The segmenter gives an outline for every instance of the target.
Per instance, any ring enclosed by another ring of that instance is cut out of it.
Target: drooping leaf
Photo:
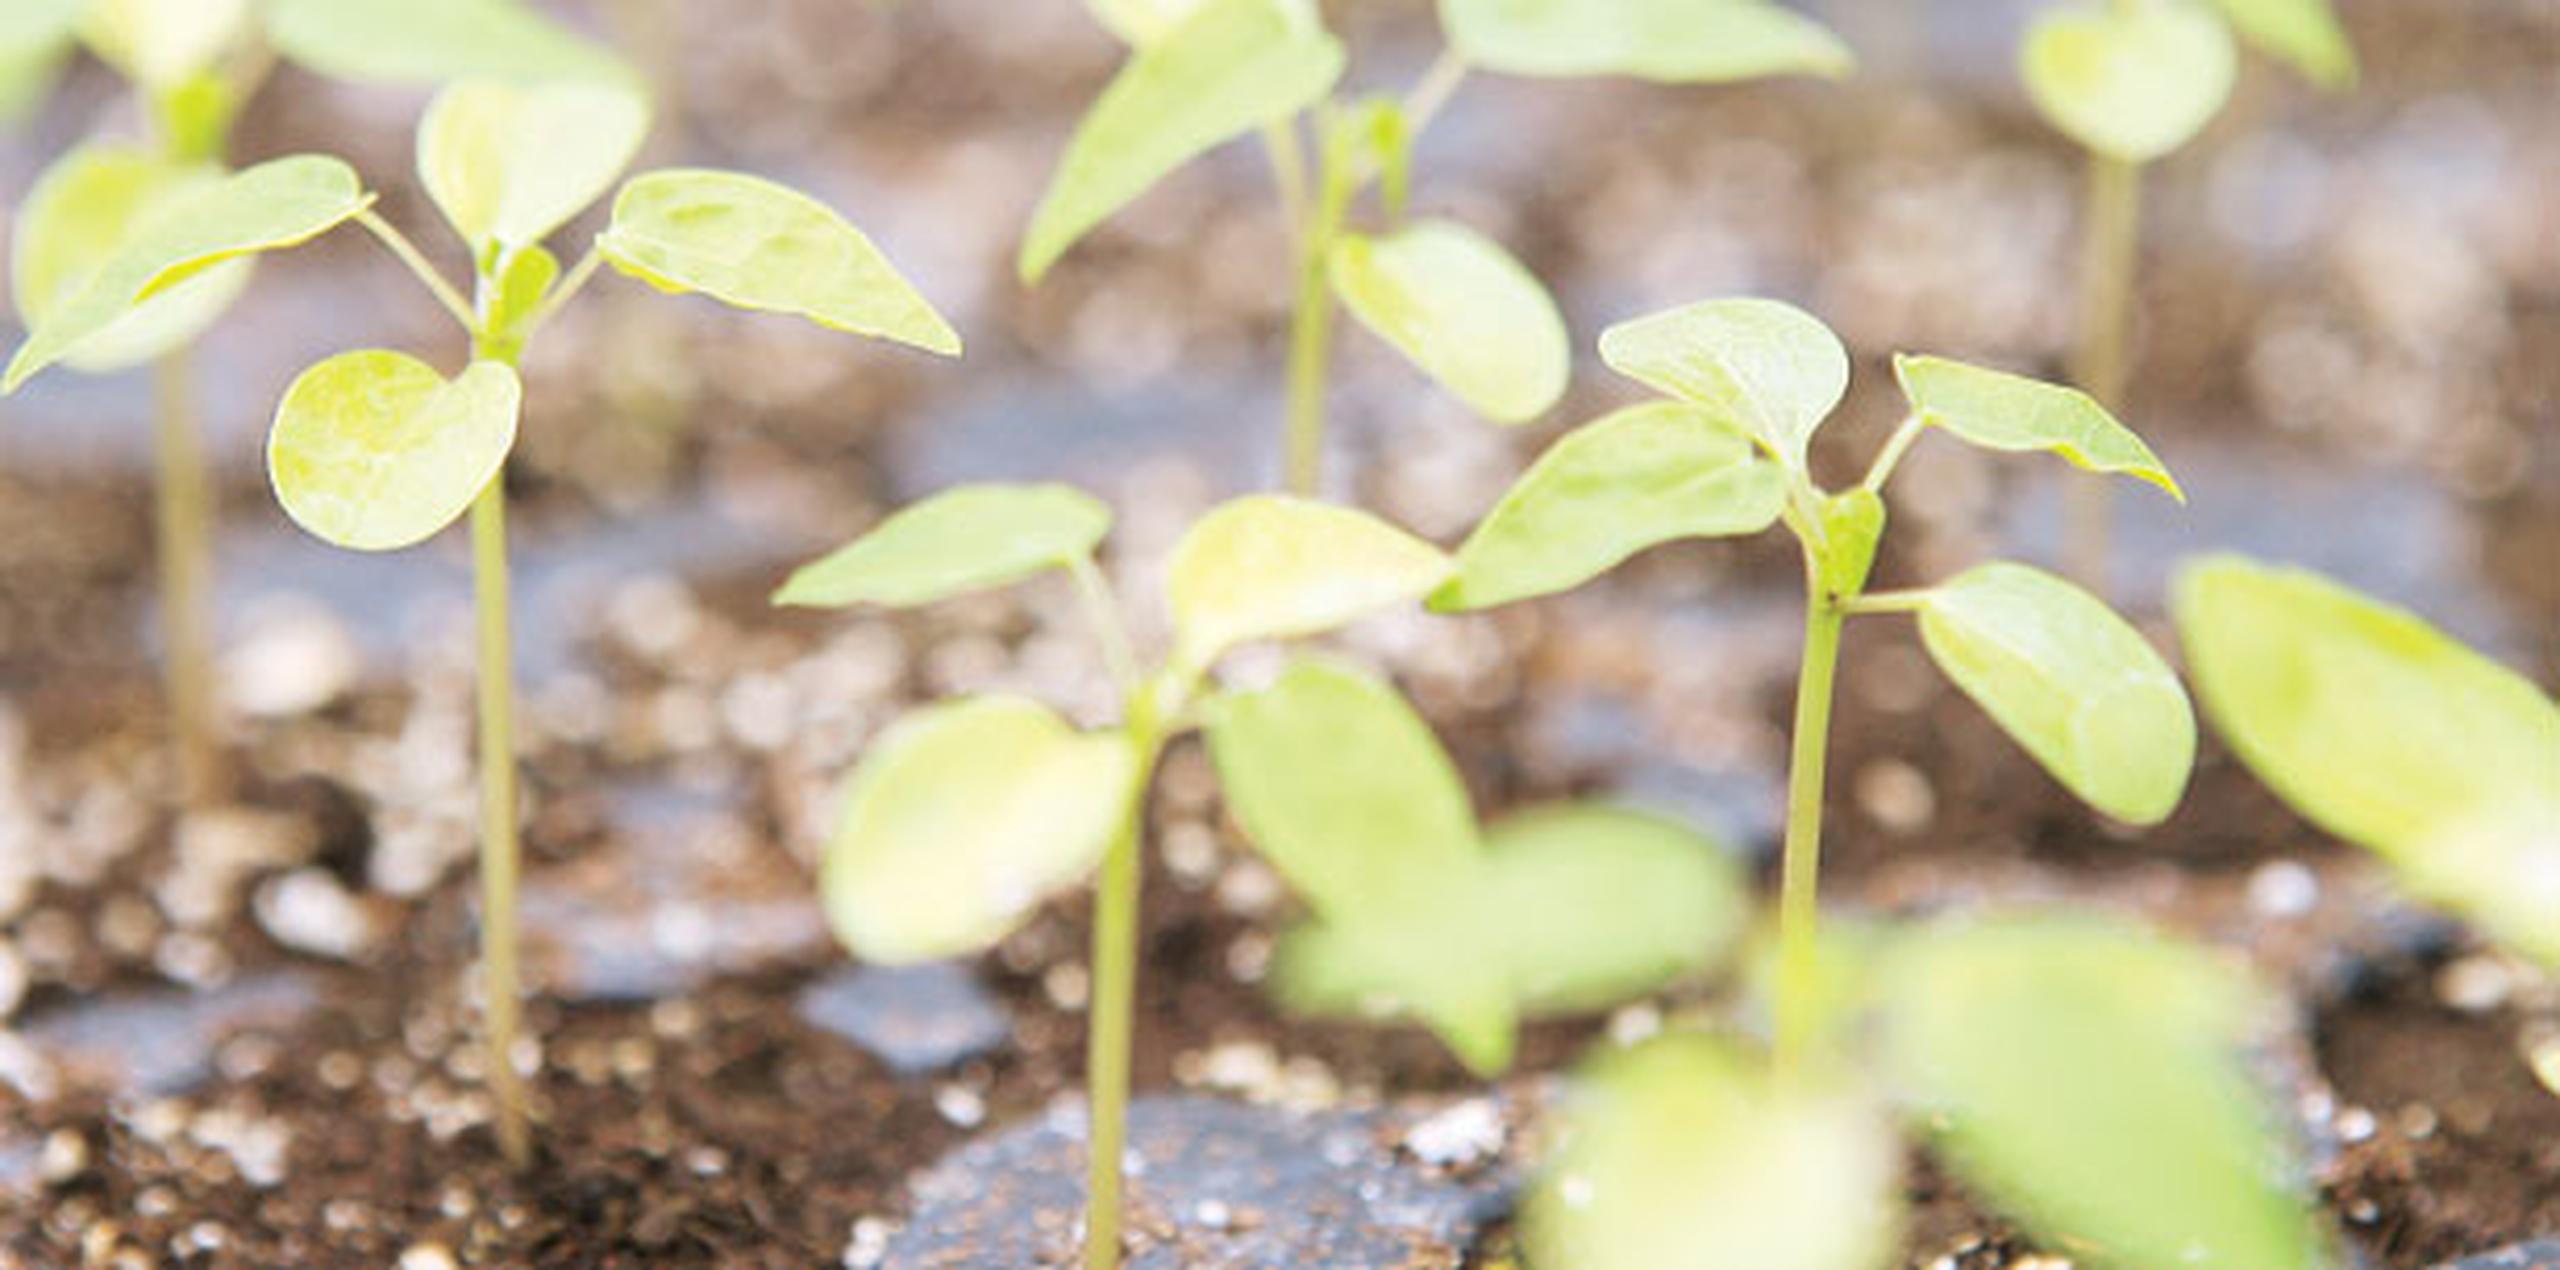
[[[2214,0],[2241,37],[2269,55],[2285,61],[2316,84],[2326,88],[2343,88],[2353,84],[2357,76],[2357,58],[2328,0]]]
[[[1109,530],[1112,512],[1102,501],[1064,484],[960,485],[898,511],[846,545],[794,572],[773,598],[780,605],[842,607],[865,603],[907,608],[1006,585],[1051,568],[1063,568],[1089,555]]]
[[[1450,890],[1428,890],[1414,896],[1396,917],[1308,923],[1288,932],[1275,948],[1270,975],[1274,994],[1288,1010],[1302,1014],[1416,1021],[1429,1029],[1472,1073],[1489,1080],[1507,1070],[1516,1056],[1519,1014],[1505,961],[1473,954],[1484,942],[1471,925],[1479,909]],[[1466,874],[1452,884],[1466,888]]]
[[[371,202],[352,169],[339,160],[315,154],[280,158],[150,203],[111,253],[77,289],[53,304],[12,358],[0,391],[12,391],[33,373],[71,353],[152,298],[229,260],[298,244],[357,214]]]
[[[2054,9],[2036,18],[2021,49],[2021,72],[2031,99],[2052,124],[2086,148],[2131,163],[2145,163],[2180,147],[2200,130],[2227,100],[2235,76],[2236,56],[2229,30],[2211,13],[2188,2]]]
[[[325,541],[356,550],[390,550],[422,541],[459,517],[501,469],[515,437],[521,403],[521,383],[512,368],[495,361],[476,362],[450,383],[415,357],[389,350],[361,350],[333,356],[304,371],[288,388],[278,407],[268,442],[268,473],[280,503],[295,522]]]
[[[1754,534],[1775,522],[1785,499],[1785,473],[1775,464],[1757,459],[1750,442],[1705,420],[1694,407],[1674,402],[1657,402],[1622,409],[1566,435],[1541,456],[1483,519],[1456,553],[1457,574],[1431,598],[1435,609],[1469,610],[1570,589],[1652,545],[1682,538]]]
[[[845,945],[865,960],[888,963],[934,960],[979,952],[1007,935],[1042,899],[1089,874],[1133,815],[1137,762],[1126,737],[1117,732],[1079,733],[1045,707],[1018,697],[984,696],[937,703],[900,719],[876,742],[850,780],[841,821],[821,863],[821,894],[830,924]]]
[[[1927,592],[1918,616],[1925,646],[1943,671],[2056,779],[2084,801],[2112,817],[2135,824],[2156,824],[2176,808],[2192,768],[2196,737],[2191,706],[2175,675],[2143,636],[2097,598],[2051,574],[2013,563],[1992,563],[1969,570]]]
[[[1850,371],[1846,351],[1835,335],[1816,318],[1784,302],[1745,298],[1704,301],[1619,323],[1604,331],[1598,343],[1604,362],[1617,371],[1697,407],[1719,423],[1757,441],[1782,462],[1799,469],[1805,466],[1808,439],[1844,396]]]
[[[459,81],[443,89],[429,105],[418,126],[416,163],[421,182],[451,225],[477,255],[493,240],[504,249],[535,244],[597,199],[610,187],[638,148],[649,126],[646,101],[635,92],[609,84],[569,81],[525,85],[484,79]]]
[[[115,143],[88,143],[69,150],[41,174],[18,212],[10,242],[13,297],[21,320],[33,331],[53,324],[96,279],[126,241],[161,208],[199,192],[220,179],[220,170],[209,164],[174,162],[144,150]],[[77,339],[65,339],[57,358],[82,371],[102,372],[140,364],[191,341],[221,315],[248,282],[250,266],[245,261],[226,265],[112,316]]]
[[[2150,448],[2084,391],[1937,357],[1896,355],[1894,370],[1913,411],[1931,426],[1941,427],[1973,444],[2001,451],[2051,451],[2084,470],[2125,474],[2158,486],[2183,502],[2184,496],[2174,479]]]
[[[663,169],[630,179],[615,200],[611,225],[598,239],[598,251],[615,268],[667,292],[696,291],[740,308],[798,315],[831,329],[881,337],[946,355],[959,355],[962,341],[949,325],[861,232],[825,205],[793,189],[749,175],[700,169]]]
[[[1558,1157],[1527,1202],[1523,1231],[1534,1265],[1586,1270],[1878,1270],[1890,1262],[1901,1224],[1900,1147],[1885,1121],[1862,1097],[1809,1081],[1781,1082],[1728,1042],[1696,1033],[1676,1033],[1597,1060],[1577,1084]]]
[[[2383,604],[2312,573],[2225,556],[2188,566],[2178,578],[2172,604],[2199,694],[2222,736],[2259,779],[2312,822],[2391,861],[2418,890],[2471,916],[2498,936],[2544,961],[2560,965],[2560,707],[2525,678],[2476,653],[2409,612]]]
[[[164,90],[208,70],[237,43],[248,27],[252,9],[249,0],[89,0],[82,25],[83,36],[92,49],[121,74],[150,90]]]
[[[1310,8],[1293,0],[1204,0],[1169,32],[1136,50],[1078,126],[1025,235],[1017,264],[1022,279],[1035,282],[1076,240],[1190,159],[1263,124],[1292,115],[1323,98],[1343,72],[1345,54],[1339,42],[1323,29]]]
[[[2242,981],[2199,952],[2112,926],[2014,917],[1969,927],[1916,932],[1897,942],[1882,971],[1886,1056],[1924,1123],[1940,1127],[1940,1150],[1971,1185],[2049,1244],[2103,1250],[2107,1266],[2311,1270],[2328,1264],[2307,1211],[2276,1184],[2283,1149],[2239,1059],[2250,997]]]
[[[1847,47],[1826,28],[1783,7],[1760,0],[1440,0],[1441,19],[1452,46],[1473,66],[1497,72],[1536,76],[1624,75],[1662,82],[1720,82],[1787,74],[1839,77],[1849,72],[1853,59]]]
[[[16,0],[0,7],[0,124],[20,120],[49,91],[72,47],[86,0]]]
[[[1266,495],[1233,499],[1203,516],[1177,544],[1170,561],[1168,591],[1182,664],[1200,669],[1237,644],[1318,633],[1389,607],[1421,600],[1450,576],[1452,561],[1436,548],[1364,512],[1293,497]]]
[[[1541,283],[1497,244],[1454,221],[1420,221],[1380,238],[1348,233],[1336,240],[1328,262],[1332,285],[1353,315],[1478,413],[1500,423],[1522,423],[1546,412],[1563,393],[1570,367],[1570,344],[1561,313]]]
[[[435,84],[465,78],[497,78],[522,82],[577,79],[636,86],[638,77],[619,57],[515,0],[264,0],[268,39],[286,58],[337,79]]]

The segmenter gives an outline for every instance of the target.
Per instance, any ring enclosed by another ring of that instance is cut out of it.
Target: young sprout
[[[2465,647],[2415,616],[2311,573],[2225,556],[2189,564],[2178,577],[2172,607],[2206,712],[2239,758],[2285,802],[2324,830],[2382,856],[2413,893],[2459,912],[2527,958],[2560,969],[2560,707],[2529,680]]]
[[[1337,302],[1475,412],[1501,424],[1524,423],[1548,411],[1564,390],[1571,357],[1562,318],[1545,288],[1502,247],[1459,222],[1406,216],[1410,147],[1471,69],[1526,76],[1629,76],[1663,82],[1722,82],[1784,74],[1842,75],[1851,64],[1847,49],[1824,28],[1764,0],[1439,0],[1448,47],[1406,96],[1332,98],[1348,57],[1311,0],[1087,0],[1098,19],[1133,47],[1131,55],[1077,128],[1026,233],[1017,262],[1023,280],[1035,283],[1074,243],[1183,163],[1257,130],[1267,145],[1282,208],[1293,235],[1296,293],[1291,326],[1285,444],[1287,489],[1306,497],[1319,490],[1333,311]],[[1354,228],[1353,207],[1376,184],[1377,229]]]
[[[1894,369],[1912,409],[1859,484],[1834,493],[1815,484],[1807,460],[1810,438],[1846,392],[1850,362],[1839,340],[1815,318],[1775,300],[1733,299],[1702,302],[1622,323],[1603,332],[1599,349],[1606,364],[1664,394],[1666,399],[1617,411],[1562,438],[1518,480],[1459,549],[1457,575],[1432,598],[1436,608],[1470,610],[1574,587],[1645,547],[1674,539],[1751,533],[1782,522],[1802,546],[1808,610],[1795,707],[1782,876],[1775,1052],[1782,1073],[1804,1066],[1817,1019],[1816,886],[1831,696],[1842,628],[1852,615],[1907,613],[1917,616],[1926,649],[1942,670],[2067,789],[2105,814],[2134,824],[2158,823],[2177,805],[2193,760],[2195,724],[2177,678],[2141,635],[2094,597],[2049,574],[2011,562],[1983,564],[1927,589],[1869,593],[1866,582],[1887,520],[1881,492],[1908,448],[1931,427],[1992,450],[2049,450],[2086,469],[2135,476],[2177,496],[2176,484],[2147,447],[2082,392],[1935,357],[1898,356]]]
[[[2326,0],[2078,0],[2040,15],[2020,46],[2020,74],[2030,98],[2044,118],[2088,152],[2081,260],[2081,308],[2071,377],[2108,409],[2121,409],[2128,375],[2138,253],[2141,167],[2185,145],[2228,100],[2236,72],[2235,33],[2327,89],[2350,85],[2356,76],[2355,55]],[[2066,556],[2071,574],[2103,595],[2111,566],[2111,504],[2104,483],[2079,480],[2068,487]]]

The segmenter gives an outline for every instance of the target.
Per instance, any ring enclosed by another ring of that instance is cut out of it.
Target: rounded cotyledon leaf
[[[155,92],[167,90],[213,67],[247,32],[252,14],[251,0],[90,0],[81,25],[83,37],[100,58],[129,79]]]
[[[553,22],[519,0],[263,0],[268,39],[287,59],[337,79],[430,83],[480,77],[539,82],[573,79],[637,85],[638,75],[613,53]]]
[[[2085,802],[2120,821],[2148,825],[2166,819],[2184,793],[2197,745],[2192,708],[2174,673],[2143,636],[2094,596],[2046,572],[2009,562],[1975,567],[1920,594],[1918,616],[1925,647],[1938,666],[2056,779]]]
[[[1461,224],[1423,219],[1382,237],[1345,233],[1333,245],[1328,265],[1332,286],[1356,318],[1477,412],[1499,423],[1522,423],[1547,411],[1563,394],[1570,367],[1570,344],[1562,316],[1544,286],[1500,246]]]
[[[2316,84],[2330,89],[2351,85],[2357,77],[2357,58],[2328,0],[2214,0],[2236,31],[2263,52],[2286,61]]]
[[[2216,14],[2184,0],[2178,2],[2062,8],[2042,14],[2030,28],[2020,51],[2021,71],[2030,99],[2052,124],[2086,148],[2125,162],[2143,163],[2167,154],[2195,136],[2228,99],[2237,68],[2231,33]]]
[[[418,359],[389,350],[360,350],[331,357],[297,376],[279,404],[267,447],[270,478],[281,505],[298,524],[329,543],[358,550],[390,550],[424,540],[461,515],[489,482],[497,478],[515,437],[521,401],[521,383],[512,368],[494,361],[476,362],[450,383]]]
[[[32,331],[54,320],[101,272],[136,229],[164,205],[184,199],[222,178],[215,165],[171,160],[144,149],[116,143],[92,143],[74,147],[46,169],[27,196],[11,232],[11,274],[18,315]],[[250,263],[241,260],[221,266],[127,309],[61,349],[59,360],[81,371],[102,372],[140,364],[191,341],[221,315],[249,281]]]
[[[779,605],[840,607],[863,603],[908,607],[1002,586],[1051,568],[1064,568],[1090,555],[1111,527],[1111,509],[1097,498],[1063,484],[979,484],[952,488],[898,511],[836,551],[795,571],[772,598]]]
[[[614,201],[611,224],[598,239],[598,252],[616,269],[668,292],[699,292],[737,307],[798,315],[832,329],[887,338],[945,355],[959,355],[962,341],[949,325],[861,232],[821,202],[777,183],[744,174],[700,169],[666,169],[643,173],[626,183]]]
[[[1850,372],[1846,350],[1831,330],[1807,312],[1780,301],[1752,298],[1708,300],[1621,322],[1604,330],[1598,345],[1603,359],[1611,368],[1701,410],[1713,421],[1755,440],[1789,468],[1804,469],[1809,438],[1844,397]]]
[[[1441,550],[1365,512],[1289,496],[1263,495],[1234,499],[1205,514],[1176,544],[1169,567],[1168,592],[1181,664],[1197,670],[1239,643],[1320,633],[1389,607],[1423,599],[1449,578],[1453,563]]]
[[[1853,59],[1847,46],[1826,28],[1780,5],[1753,0],[1440,0],[1440,17],[1452,46],[1470,65],[1495,72],[1534,76],[1632,76],[1660,82],[1721,82],[1785,74],[1837,77],[1849,72]]]
[[[2152,450],[2087,393],[2071,388],[1939,357],[1896,355],[1894,371],[1915,414],[1930,426],[1940,427],[1973,444],[2001,451],[2050,450],[2084,470],[2122,474],[2149,482],[2185,502],[2183,492]]]
[[[903,717],[874,744],[850,779],[842,817],[821,864],[821,897],[832,930],[856,956],[883,964],[925,961],[977,953],[1006,936],[1042,899],[1088,875],[1135,813],[1136,755],[1122,733],[1080,733],[1039,703],[1008,696],[980,696],[938,703]]]
[[[604,194],[635,153],[648,129],[648,106],[637,92],[609,84],[571,81],[521,85],[499,80],[467,80],[448,85],[429,105],[418,128],[416,164],[422,183],[444,216],[477,255],[491,240],[508,249],[536,243]]]

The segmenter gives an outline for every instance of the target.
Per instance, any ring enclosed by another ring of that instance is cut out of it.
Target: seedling
[[[1404,97],[1332,97],[1348,58],[1311,0],[1087,0],[1096,17],[1133,48],[1130,57],[1079,125],[1022,242],[1017,265],[1024,282],[1036,282],[1077,240],[1187,161],[1254,131],[1263,136],[1293,240],[1296,287],[1290,342],[1285,443],[1287,489],[1307,497],[1319,489],[1332,325],[1335,301],[1478,414],[1501,424],[1523,423],[1545,413],[1563,393],[1571,361],[1564,324],[1548,291],[1501,246],[1457,221],[1406,216],[1410,147],[1471,70],[1537,77],[1628,76],[1663,82],[1721,82],[1784,74],[1844,75],[1849,51],[1822,26],[1761,0],[1439,0],[1448,47]],[[1353,228],[1354,205],[1376,184],[1378,230]]]
[[[2411,892],[2461,913],[2526,957],[2560,969],[2560,707],[2527,679],[2461,645],[2421,619],[2310,572],[2219,556],[2186,566],[2178,580],[2172,606],[2205,710],[2238,757],[2287,804],[2329,833],[2370,850],[2391,865]]]
[[[2326,0],[2108,0],[2103,7],[2087,0],[2046,12],[2032,25],[2020,49],[2020,73],[2032,102],[2051,124],[2087,150],[2081,269],[2081,308],[2071,377],[2107,409],[2121,409],[2129,369],[2143,166],[2181,147],[2206,125],[2228,99],[2236,73],[2235,34],[2326,88],[2347,87],[2356,76],[2355,55]],[[2103,594],[2111,565],[2111,507],[2106,484],[2081,480],[2068,487],[2066,555],[2071,573]]]
[[[2178,496],[2176,483],[2147,447],[2083,392],[1934,357],[1897,356],[1894,369],[1912,409],[1857,485],[1834,493],[1814,483],[1807,445],[1845,393],[1850,363],[1839,339],[1809,314],[1774,300],[1707,300],[1623,323],[1604,331],[1599,349],[1606,364],[1667,397],[1617,411],[1566,435],[1521,477],[1459,549],[1456,575],[1432,597],[1436,608],[1466,611],[1572,588],[1647,546],[1676,539],[1750,534],[1782,522],[1802,546],[1808,609],[1796,699],[1783,856],[1775,1051],[1782,1072],[1804,1066],[1818,1011],[1816,896],[1829,716],[1840,635],[1851,615],[1914,613],[1929,653],[1943,671],[2066,788],[2107,815],[2141,825],[2163,820],[2180,800],[2193,760],[2195,723],[2177,678],[2140,634],[2097,599],[2052,575],[2017,563],[1991,562],[1924,589],[1869,593],[1867,579],[1887,520],[1882,491],[1906,451],[1931,427],[1992,450],[2049,450],[2086,469],[2134,476]]]

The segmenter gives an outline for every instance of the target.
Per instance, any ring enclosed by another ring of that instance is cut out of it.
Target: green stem
[[[1299,265],[1289,358],[1286,449],[1287,489],[1304,498],[1319,494],[1326,415],[1325,395],[1334,303],[1328,274],[1330,248],[1355,189],[1349,156],[1329,120],[1319,118],[1317,191],[1297,238]]]
[[[415,244],[395,226],[368,208],[357,213],[356,221],[383,242],[428,290],[446,312],[467,329],[477,331],[480,321],[472,306],[434,267]]]
[[[2072,373],[2079,386],[2110,411],[2120,409],[2128,376],[2130,335],[2139,236],[2140,170],[2134,163],[2093,153],[2089,157],[2082,261],[2083,283],[2078,343]],[[2112,485],[2101,475],[2078,475],[2067,484],[2065,554],[2067,571],[2101,596],[2108,594],[2112,562]]]
[[[497,1102],[497,1130],[502,1152],[511,1167],[521,1170],[531,1162],[531,1146],[525,1093],[512,1060],[520,1013],[517,900],[520,853],[517,818],[517,776],[513,721],[514,703],[504,474],[502,468],[475,497],[470,514],[478,645],[477,651],[482,910],[480,927],[485,998],[486,1052],[490,1086]]]
[[[1817,950],[1818,878],[1828,733],[1839,644],[1847,610],[1843,598],[1829,594],[1817,581],[1820,569],[1809,569],[1807,616],[1793,721],[1787,817],[1782,852],[1779,962],[1775,1006],[1775,1064],[1781,1075],[1800,1070],[1816,1027],[1821,989]]]
[[[1088,1017],[1087,1085],[1089,1109],[1087,1227],[1083,1261],[1085,1270],[1117,1270],[1121,1263],[1122,1193],[1140,929],[1139,910],[1142,876],[1140,841],[1146,808],[1145,793],[1162,746],[1163,734],[1153,685],[1139,685],[1130,692],[1125,732],[1137,760],[1130,803],[1119,832],[1104,856],[1097,884],[1091,954],[1093,984]]]
[[[192,400],[192,351],[181,347],[163,354],[154,364],[152,376],[156,435],[156,528],[165,647],[164,678],[170,712],[177,787],[182,806],[200,807],[220,800],[224,778],[215,739],[211,605],[211,546],[214,533],[213,501]]]

